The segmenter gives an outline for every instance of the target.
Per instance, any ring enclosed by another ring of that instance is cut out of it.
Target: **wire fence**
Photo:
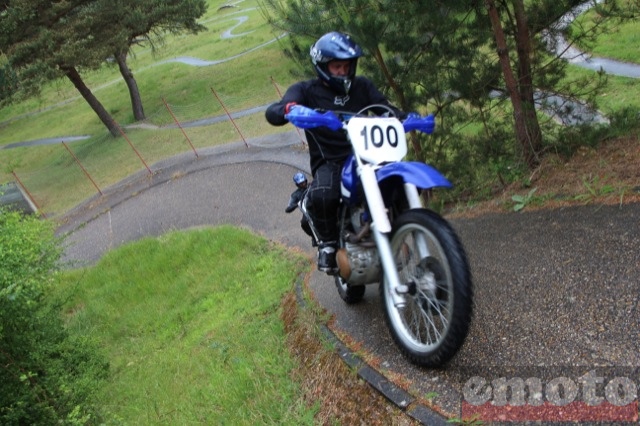
[[[54,217],[66,211],[91,197],[104,195],[105,190],[133,173],[144,171],[151,177],[161,166],[161,161],[175,155],[189,153],[197,160],[204,149],[212,146],[241,141],[247,149],[251,146],[252,140],[292,128],[275,128],[266,122],[264,115],[267,106],[281,97],[282,89],[272,77],[267,83],[270,87],[271,97],[265,97],[265,87],[255,91],[252,96],[237,96],[221,93],[210,87],[210,99],[189,104],[180,103],[179,99],[162,99],[162,108],[147,114],[145,120],[123,128],[118,125],[122,137],[114,138],[106,134],[87,143],[61,140],[47,145],[47,165],[42,167],[25,166],[11,170],[11,174],[23,193],[44,217]],[[302,132],[298,132],[301,144],[305,143]],[[39,146],[26,149],[42,149]]]

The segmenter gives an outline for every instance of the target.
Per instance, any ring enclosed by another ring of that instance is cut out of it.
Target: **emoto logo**
[[[483,377],[477,376],[471,377],[463,386],[462,420],[474,418],[484,421],[510,422],[519,421],[569,422],[631,422],[638,422],[637,384],[631,378],[615,376],[609,380],[599,376],[594,369],[574,379],[564,376],[555,377],[545,381],[536,377],[529,377],[525,379],[518,377],[500,377],[490,381]]]

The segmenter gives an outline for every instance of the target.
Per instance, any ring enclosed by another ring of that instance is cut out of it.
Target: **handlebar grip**
[[[430,134],[434,132],[435,126],[435,118],[433,114],[430,114],[425,117],[421,117],[411,114],[404,120],[403,125],[406,132],[409,132],[413,130],[418,130],[425,133]]]
[[[288,114],[285,114],[285,118],[295,126],[300,128],[307,129],[325,126],[335,131],[341,129],[343,126],[342,122],[333,112],[329,111],[322,113],[301,105],[293,105]]]

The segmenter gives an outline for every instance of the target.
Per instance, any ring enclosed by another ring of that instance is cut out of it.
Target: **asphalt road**
[[[417,368],[409,364],[399,355],[384,326],[376,286],[369,286],[363,302],[354,306],[346,306],[337,295],[332,278],[318,272],[311,272],[309,286],[318,303],[335,316],[335,327],[345,333],[377,361],[379,371],[392,382],[400,383],[416,398],[428,395],[438,412],[455,417],[460,417],[464,387],[474,375],[490,381],[503,376],[569,377],[573,380],[594,369],[603,374],[628,377],[636,384],[640,383],[640,313],[638,307],[640,284],[640,203],[620,206],[587,206],[548,211],[497,214],[471,219],[451,219],[468,252],[475,284],[475,315],[468,338],[460,352],[445,369],[435,370]],[[130,241],[179,229],[220,224],[231,224],[246,227],[270,239],[313,255],[308,239],[299,227],[299,213],[285,214],[284,209],[294,188],[291,178],[296,170],[308,171],[307,153],[295,132],[249,142],[249,149],[240,143],[204,151],[197,160],[191,152],[152,166],[154,177],[142,172],[106,190],[104,196],[91,199],[64,217],[58,233],[67,235],[66,260],[78,265],[89,265],[97,261],[104,252]]]

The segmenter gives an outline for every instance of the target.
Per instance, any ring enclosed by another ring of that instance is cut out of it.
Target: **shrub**
[[[48,289],[53,285],[61,251],[59,242],[54,236],[52,225],[35,217],[0,209],[0,424],[7,425],[30,424],[86,424],[100,421],[99,411],[90,404],[93,392],[108,372],[108,366],[94,342],[70,335],[66,330],[58,307],[46,297]]]

